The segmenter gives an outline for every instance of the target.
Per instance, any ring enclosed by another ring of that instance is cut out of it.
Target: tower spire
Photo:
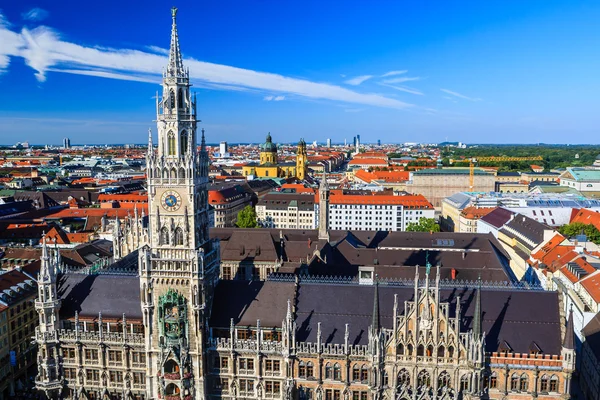
[[[480,339],[482,334],[481,323],[481,274],[478,277],[478,285],[476,295],[473,328],[473,334],[476,339]]]
[[[571,305],[567,322],[565,334],[563,342],[563,346],[565,349],[569,349],[571,350],[575,348],[574,333],[573,309],[572,305]]]
[[[372,319],[372,326],[373,332],[374,334],[378,334],[380,330],[380,324],[379,301],[379,297],[378,290],[379,284],[377,275],[375,275],[374,301]]]
[[[166,77],[185,77],[185,71],[183,66],[181,54],[179,44],[177,28],[176,17],[178,9],[174,6],[171,10],[172,16],[172,27],[170,47],[169,58],[169,63],[167,68]]]

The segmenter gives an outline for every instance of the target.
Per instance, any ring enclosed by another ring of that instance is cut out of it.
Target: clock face
[[[181,196],[175,191],[170,190],[162,194],[161,203],[164,209],[168,211],[176,211],[180,208],[181,204]]]

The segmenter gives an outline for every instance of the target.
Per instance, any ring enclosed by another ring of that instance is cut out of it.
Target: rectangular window
[[[224,266],[223,268],[222,275],[222,279],[225,280],[231,280],[231,267],[227,266]]]
[[[254,371],[254,359],[250,358],[242,358],[239,360],[239,364],[240,372],[245,373],[249,373]]]
[[[86,349],[85,352],[85,359],[88,361],[98,361],[98,350],[96,349]]]
[[[220,369],[223,371],[228,371],[229,369],[229,359],[226,357],[220,357]]]

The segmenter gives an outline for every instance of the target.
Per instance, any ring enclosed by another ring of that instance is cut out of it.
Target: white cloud
[[[481,98],[477,98],[469,97],[460,93],[446,89],[442,89],[444,88],[440,89],[443,92],[459,98],[475,102],[482,101],[482,99]]]
[[[387,77],[397,75],[404,74],[408,72],[408,70],[393,70],[395,71],[390,71],[385,73],[380,77]]]
[[[417,95],[422,95],[424,94],[420,91],[416,89],[404,86],[400,86],[392,85],[384,83],[378,83],[382,86],[389,87],[394,89],[400,91]]]
[[[169,49],[167,49],[157,46],[149,45],[151,46],[146,46],[146,48],[154,53],[166,55],[169,55]]]
[[[281,95],[277,96],[269,95],[264,97],[263,100],[268,101],[281,101],[285,99],[285,96]]]
[[[31,21],[40,21],[47,18],[49,13],[45,10],[37,7],[27,11],[29,12],[22,13],[22,17],[24,20]]]
[[[412,81],[420,80],[422,78],[418,77],[396,77],[398,78],[394,78],[383,80],[383,83],[391,84],[395,84]]]
[[[361,84],[367,80],[373,77],[372,75],[361,75],[363,76],[358,76],[345,81],[344,83],[351,85],[356,86]]]
[[[8,66],[11,57],[22,57],[27,65],[36,71],[35,76],[41,83],[45,80],[47,71],[89,75],[107,78],[151,82],[159,79],[168,59],[164,55],[129,49],[107,49],[94,46],[85,46],[65,41],[51,28],[41,26],[30,30],[25,28],[19,33],[11,30],[6,22],[0,19],[0,72]],[[406,109],[414,105],[375,93],[361,93],[336,85],[288,77],[278,74],[245,69],[186,58],[183,63],[189,68],[192,84],[223,90],[249,90],[278,93],[282,96],[292,94],[301,97],[397,109]]]

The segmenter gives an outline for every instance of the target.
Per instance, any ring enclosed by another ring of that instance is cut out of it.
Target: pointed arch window
[[[169,233],[167,228],[165,227],[163,227],[160,232],[160,244],[163,245],[168,245],[169,243]]]
[[[314,366],[312,362],[310,360],[307,364],[306,369],[306,374],[307,378],[314,378]]]
[[[334,380],[341,381],[342,379],[341,372],[341,368],[340,364],[336,363],[335,362],[333,369],[334,369],[333,374],[334,372]]]
[[[461,377],[460,386],[460,392],[469,390],[469,388],[470,374],[466,374]]]
[[[183,245],[184,236],[183,231],[179,226],[177,229],[176,227],[175,234],[174,245],[180,246]]]
[[[352,372],[352,380],[355,381],[359,381],[360,379],[360,371],[359,366],[355,364],[353,367]]]
[[[519,382],[519,377],[515,372],[511,377],[511,390],[514,391],[518,390]]]
[[[558,390],[558,378],[556,375],[552,375],[551,379],[550,377],[550,382],[549,391],[552,392],[557,392]]]
[[[306,378],[306,366],[303,360],[299,362],[298,370],[298,374],[299,378]]]
[[[369,376],[368,369],[366,365],[362,365],[361,369],[360,378],[360,379],[362,383],[368,383]]]
[[[333,371],[332,367],[330,363],[327,363],[325,366],[325,379],[333,379]]]
[[[174,109],[175,107],[175,94],[173,90],[171,89],[169,93],[169,104],[171,109]]]
[[[187,153],[188,149],[188,134],[185,130],[181,132],[180,138],[180,142],[181,154],[183,155]]]
[[[489,387],[494,389],[497,388],[498,380],[497,374],[498,373],[494,372],[490,375],[489,386]]]
[[[175,136],[173,132],[171,131],[170,130],[167,137],[168,143],[168,155],[175,155],[176,151],[175,140]]]
[[[438,347],[437,357],[443,358],[445,355],[445,349],[443,345]]]
[[[450,375],[447,371],[443,371],[440,375],[438,379],[438,387],[441,388],[446,387],[450,388],[450,379],[451,379]]]
[[[400,387],[406,385],[410,385],[410,376],[409,372],[405,369],[403,369],[398,373],[397,380],[397,386]]]
[[[428,372],[424,370],[423,370],[418,374],[417,381],[418,387],[430,387],[431,385],[431,380],[430,376]]]
[[[519,389],[522,392],[527,392],[528,390],[529,383],[528,376],[526,373],[523,373],[520,378]]]
[[[540,383],[540,392],[548,392],[549,385],[549,381],[548,376],[544,374],[541,378]]]
[[[180,110],[183,109],[183,92],[181,88],[178,91],[178,107]]]
[[[423,345],[419,345],[417,348],[417,356],[423,356],[424,354],[424,347]]]

